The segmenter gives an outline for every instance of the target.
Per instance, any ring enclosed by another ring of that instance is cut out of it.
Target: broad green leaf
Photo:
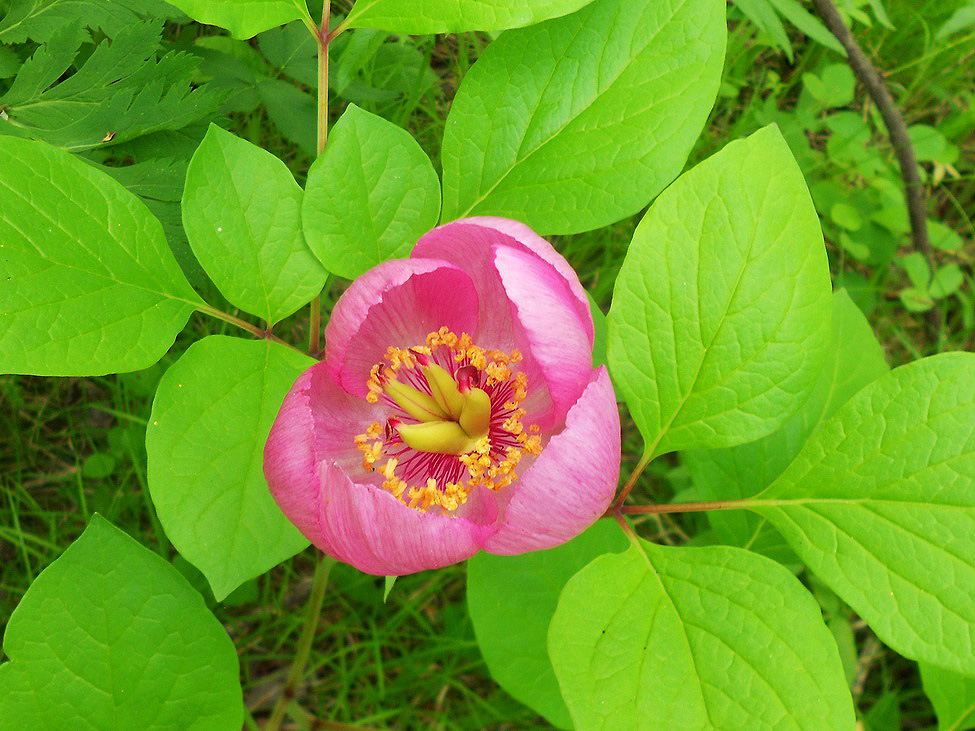
[[[149,551],[96,513],[80,538],[38,576],[10,617],[2,644],[9,661],[0,665],[0,729],[240,729],[243,722],[243,707],[236,650],[219,621],[208,611],[200,594],[164,559]]]
[[[100,29],[110,38],[114,38],[120,31],[148,16],[159,18],[169,17],[164,4],[154,0],[114,0],[110,3],[103,0],[11,0],[6,16],[0,22],[0,43],[20,43],[29,39],[39,43],[46,41],[66,26],[81,26]]]
[[[975,675],[975,465],[975,353],[948,353],[920,360],[892,371],[857,393],[812,435],[785,473],[747,505],[774,524],[809,568],[869,623],[880,639],[904,656]]]
[[[65,152],[41,143],[0,135],[0,157],[5,163],[0,182],[0,260],[4,269],[0,281],[0,372],[46,375],[94,375],[142,369],[157,361],[169,348],[194,308],[203,304],[181,272],[168,247],[160,224],[137,198],[112,179]]]
[[[975,27],[975,3],[970,3],[956,8],[951,16],[942,26],[937,32],[935,36],[935,41],[939,42],[960,31]]]
[[[854,713],[835,642],[823,622],[819,605],[790,572],[771,560],[740,549],[728,547],[665,547],[638,541],[627,552],[599,557],[570,579],[563,590],[549,632],[549,654],[576,728],[663,729],[854,729]]]
[[[412,35],[472,31],[493,31],[524,26],[571,13],[593,0],[520,0],[516,3],[509,0],[357,0],[346,20],[350,27],[373,28]]]
[[[771,126],[733,143],[684,175],[659,197],[637,228],[616,283],[609,319],[609,365],[652,456],[678,449],[727,447],[751,441],[773,432],[802,407],[812,391],[824,362],[830,335],[830,284],[825,250],[816,212],[798,167],[776,127]]]
[[[866,319],[843,289],[833,294],[832,337],[826,362],[806,404],[777,431],[755,442],[717,450],[690,450],[682,453],[682,460],[688,467],[701,500],[725,500],[751,497],[772,483],[796,456],[811,433],[855,393],[888,371],[883,352]],[[725,542],[744,547],[757,538],[761,530],[772,530],[763,518],[745,511],[711,511],[708,517],[717,535]]]
[[[964,676],[926,663],[919,663],[921,679],[925,693],[931,701],[938,719],[938,731],[963,731],[967,729],[975,728],[975,677]]]
[[[487,48],[462,81],[447,118],[442,154],[444,174],[444,221],[472,215],[500,215],[523,221],[540,233],[573,233],[597,228],[638,211],[678,174],[710,111],[718,89],[726,39],[725,4],[717,0],[597,0],[573,15],[505,33]]]
[[[85,35],[79,25],[67,24],[52,33],[48,42],[38,48],[18,74],[10,88],[0,99],[5,116],[0,119],[0,133],[39,139],[74,152],[115,145],[155,131],[181,128],[215,112],[223,100],[224,94],[203,86],[193,88],[193,75],[201,60],[184,53],[167,54],[157,60],[162,22],[132,22],[110,40],[104,40],[82,61],[75,59]],[[73,74],[66,73],[73,66],[78,68]]]
[[[282,400],[299,373],[313,363],[312,359],[270,341],[251,341],[223,336],[211,336],[193,344],[165,374],[155,397],[146,438],[149,488],[157,513],[169,539],[181,554],[205,574],[219,602],[246,579],[254,578],[307,546],[307,542],[274,504],[263,475],[263,446]]]
[[[302,191],[283,162],[272,154],[211,124],[206,136],[194,155],[187,172],[182,204],[183,224],[194,254],[226,298],[238,308],[261,317],[271,325],[293,313],[320,293],[328,274],[310,252],[301,229]]]
[[[547,633],[562,588],[573,575],[598,556],[627,548],[627,542],[615,521],[600,520],[583,534],[557,548],[514,556],[499,556],[482,552],[468,561],[467,599],[470,615],[482,654],[494,679],[513,696],[538,712],[558,728],[571,728],[571,721],[548,656]]]
[[[198,22],[228,29],[233,37],[239,39],[247,39],[261,32],[293,21],[309,18],[304,0],[166,0]]]
[[[324,152],[312,165],[309,171],[302,213],[305,236],[312,250],[328,270],[340,276],[351,279],[383,261],[407,256],[417,239],[436,224],[440,209],[440,187],[438,178],[428,157],[408,132],[385,120],[350,104],[333,129]]]

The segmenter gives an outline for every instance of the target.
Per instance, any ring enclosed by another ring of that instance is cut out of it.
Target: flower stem
[[[284,718],[287,706],[295,697],[304,675],[314,638],[321,615],[322,607],[331,569],[336,560],[322,553],[317,564],[311,591],[308,601],[305,619],[295,652],[295,656],[290,669],[283,689],[276,703],[264,731],[278,731]]]
[[[613,505],[610,511],[618,511],[621,507],[632,490],[643,471],[649,463],[651,459],[650,451],[645,452],[629,476],[619,496]]]
[[[327,143],[328,127],[328,91],[329,87],[328,76],[328,46],[332,36],[329,34],[330,12],[331,0],[324,0],[321,26],[316,33],[316,38],[318,42],[318,84],[317,107],[317,152],[320,157]],[[321,311],[321,295],[314,297],[310,305],[309,340],[308,353],[316,358],[320,351]]]

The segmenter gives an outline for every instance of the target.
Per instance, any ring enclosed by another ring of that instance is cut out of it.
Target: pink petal
[[[532,356],[542,371],[555,407],[554,413],[545,428],[558,424],[589,383],[592,373],[592,344],[581,322],[572,311],[573,297],[565,280],[552,266],[535,255],[522,249],[509,246],[496,246],[494,262],[507,295],[526,334]]]
[[[445,566],[464,560],[475,554],[494,527],[478,525],[466,519],[418,512],[404,505],[387,492],[370,485],[356,485],[334,464],[322,463],[321,468],[320,535],[308,538],[328,554],[367,573],[378,575],[402,575]]]
[[[573,305],[586,332],[591,350],[594,340],[594,327],[588,298],[574,270],[565,258],[545,239],[537,234],[525,224],[510,218],[486,217],[471,217],[460,221],[493,228],[510,237],[553,267],[566,282],[573,298]]]
[[[372,366],[381,361],[389,345],[404,348],[423,344],[427,334],[444,326],[459,334],[466,332],[472,334],[477,331],[478,295],[470,278],[462,269],[442,261],[414,258],[384,262],[357,278],[336,304],[326,329],[325,361],[336,380],[350,393],[363,396],[367,393],[366,383]]]
[[[464,220],[452,222],[429,231],[416,244],[411,254],[413,258],[443,260],[464,270],[472,279],[479,298],[478,328],[476,342],[483,347],[509,351],[517,346],[515,324],[508,303],[508,299],[493,263],[494,246],[498,244],[518,245],[512,238],[492,228],[468,223]]]
[[[372,423],[381,409],[345,392],[333,381],[325,363],[320,361],[300,376],[286,397],[265,446],[265,474],[272,494],[284,513],[312,543],[330,555],[370,573],[382,575],[405,574],[458,562],[476,553],[484,539],[496,529],[497,505],[493,495],[472,494],[467,505],[457,511],[457,517],[420,513],[405,506],[375,484],[381,478],[365,471],[353,438]]]
[[[603,514],[610,504],[618,483],[621,445],[619,416],[613,389],[605,367],[600,367],[577,403],[568,411],[565,430],[551,438],[537,459],[512,486],[513,492],[502,518],[499,531],[485,540],[484,549],[494,554],[510,555],[550,548],[561,544],[582,532]]]

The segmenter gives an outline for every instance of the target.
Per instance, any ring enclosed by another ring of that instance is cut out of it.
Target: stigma
[[[526,426],[521,422],[526,413],[521,406],[527,395],[527,376],[517,368],[523,357],[516,349],[509,353],[478,347],[467,333],[458,336],[445,327],[427,335],[424,343],[407,349],[389,346],[383,360],[371,368],[366,400],[387,412],[384,421],[377,420],[353,440],[363,456],[363,469],[383,476],[382,487],[407,506],[422,512],[435,507],[449,513],[465,503],[471,490],[479,486],[495,491],[505,488],[517,479],[516,467],[526,453],[536,457],[542,449],[537,425]]]

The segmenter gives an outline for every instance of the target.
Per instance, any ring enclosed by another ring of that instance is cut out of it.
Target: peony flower
[[[401,575],[460,562],[483,549],[494,554],[515,554],[553,547],[579,534],[604,513],[616,490],[620,460],[620,426],[614,393],[605,368],[592,369],[593,324],[587,298],[573,270],[551,245],[522,224],[501,218],[469,218],[438,227],[421,237],[408,259],[385,262],[360,276],[337,302],[327,327],[325,357],[299,377],[284,401],[266,443],[264,470],[273,496],[287,517],[322,551],[365,572],[380,575]]]

